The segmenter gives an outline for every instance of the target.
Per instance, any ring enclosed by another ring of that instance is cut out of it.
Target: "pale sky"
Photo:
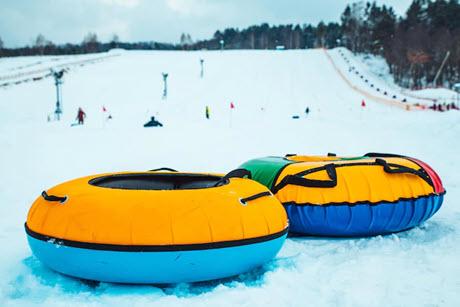
[[[39,33],[55,43],[79,43],[88,32],[95,32],[101,41],[106,41],[116,33],[122,41],[153,41],[177,43],[182,32],[189,33],[194,40],[211,38],[215,31],[231,27],[243,28],[247,26],[266,22],[272,25],[306,23],[316,24],[320,21],[339,21],[340,16],[349,1],[345,0],[0,0],[0,35],[6,47],[30,45]],[[399,16],[404,14],[412,0],[378,0],[377,3],[391,5]]]

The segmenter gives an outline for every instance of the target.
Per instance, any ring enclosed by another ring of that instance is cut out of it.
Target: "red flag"
[[[107,111],[104,105],[102,108],[103,113],[104,112],[106,112]]]
[[[236,107],[234,105],[232,101],[230,104],[230,108],[233,109]]]

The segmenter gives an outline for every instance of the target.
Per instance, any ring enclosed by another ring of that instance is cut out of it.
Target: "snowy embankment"
[[[0,170],[0,243],[3,247],[0,265],[0,305],[66,305],[79,303],[88,304],[144,305],[148,304],[194,306],[206,304],[210,306],[323,305],[367,306],[374,305],[439,305],[454,306],[459,304],[460,267],[457,262],[460,251],[460,210],[457,203],[460,198],[459,152],[460,112],[407,111],[369,100],[365,108],[361,107],[362,95],[350,88],[338,74],[322,50],[294,51],[158,52],[129,52],[66,74],[63,86],[63,119],[59,122],[47,122],[46,117],[54,111],[55,91],[52,79],[0,88]],[[125,170],[144,170],[167,166],[186,171],[226,172],[254,157],[289,153],[359,155],[369,151],[399,153],[417,157],[429,163],[439,172],[447,191],[443,207],[433,218],[418,228],[389,236],[357,239],[289,238],[277,258],[260,270],[228,280],[194,285],[185,284],[163,288],[106,284],[89,285],[53,272],[42,266],[31,254],[26,241],[23,226],[29,206],[41,191],[68,179],[89,174]],[[83,107],[88,117],[84,126],[72,127],[78,107]],[[154,114],[165,127],[145,129],[141,126]],[[162,72],[168,72],[169,97],[162,101]],[[24,65],[21,59],[3,59],[9,68]],[[204,79],[200,79],[199,58],[205,59]],[[204,114],[206,104],[211,108],[211,119],[206,121]],[[106,114],[101,111],[103,104],[114,118],[106,122]],[[303,111],[308,106],[311,111],[307,118]],[[236,109],[229,109],[230,102],[234,103]]]
[[[366,54],[354,54],[345,48],[335,48],[330,54],[349,80],[355,85],[374,95],[384,98],[388,98],[398,101],[406,100],[407,103],[413,103],[426,104],[430,105],[434,102],[441,103],[447,103],[456,102],[457,94],[455,91],[445,88],[429,88],[421,90],[410,90],[400,87],[396,84],[386,61],[383,57]]]
[[[100,55],[82,55],[76,56],[48,57],[21,57],[10,59],[5,59],[4,62],[0,62],[0,88],[5,88],[29,82],[37,82],[53,76],[52,72],[55,71],[64,70],[68,72],[76,67],[82,67],[87,65],[96,63],[114,56],[118,56],[119,54],[110,52]]]

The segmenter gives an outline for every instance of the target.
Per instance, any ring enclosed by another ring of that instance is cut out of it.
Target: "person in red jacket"
[[[83,125],[84,124],[84,120],[86,117],[86,113],[82,110],[81,106],[78,110],[77,116],[76,120],[77,119],[79,125]]]
[[[366,107],[366,103],[364,99],[363,99],[361,103],[362,108],[363,107]]]

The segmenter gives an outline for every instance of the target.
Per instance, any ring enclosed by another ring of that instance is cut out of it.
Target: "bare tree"
[[[97,52],[99,43],[98,41],[97,34],[92,32],[89,32],[85,37],[82,43],[83,46],[86,52]]]
[[[117,34],[113,34],[113,35],[110,41],[110,47],[113,48],[118,48],[119,42],[119,36]]]
[[[38,34],[34,42],[34,43],[33,47],[37,50],[40,55],[43,55],[44,53],[45,47],[50,43],[42,34]]]

